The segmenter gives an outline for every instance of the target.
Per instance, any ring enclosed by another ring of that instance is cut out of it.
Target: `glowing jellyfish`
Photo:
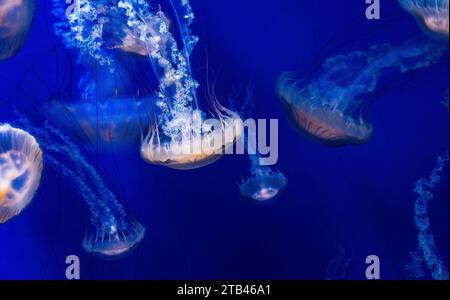
[[[400,5],[407,11],[413,15],[417,20],[424,32],[432,36],[437,37],[442,37],[448,39],[449,33],[449,0],[399,0]]]
[[[17,53],[24,43],[28,35],[34,15],[35,7],[35,0],[0,0],[0,61],[8,58]]]
[[[96,171],[82,155],[76,145],[71,142],[69,138],[53,127],[46,121],[43,128],[33,127],[28,120],[21,116],[17,123],[26,128],[39,140],[41,146],[45,153],[46,162],[50,164],[54,169],[68,179],[78,190],[81,196],[85,201],[91,212],[91,222],[95,230],[92,234],[87,234],[82,244],[84,248],[88,253],[106,258],[119,258],[125,255],[138,246],[143,239],[145,234],[145,228],[137,221],[129,217],[116,197],[108,188]]]
[[[257,201],[265,201],[270,200],[277,196],[281,190],[285,188],[287,184],[287,179],[281,172],[277,171],[273,171],[270,167],[257,165],[251,168],[251,177],[246,181],[239,187],[241,192],[242,196],[253,199]]]
[[[359,144],[367,142],[373,133],[373,127],[365,121],[363,115],[365,107],[369,99],[374,96],[378,88],[380,77],[389,70],[396,70],[403,73],[423,68],[437,62],[445,49],[442,45],[432,41],[424,40],[408,42],[400,46],[380,45],[372,46],[367,52],[355,51],[344,55],[340,55],[326,59],[319,73],[308,83],[299,79],[292,73],[285,73],[280,76],[277,85],[278,93],[284,105],[288,115],[299,130],[308,136],[318,141],[331,146],[353,144]]]
[[[217,160],[227,149],[233,145],[241,133],[240,119],[237,115],[221,106],[215,99],[210,100],[219,123],[206,122],[205,115],[198,107],[196,96],[197,82],[193,79],[189,59],[198,38],[191,34],[190,27],[194,17],[189,2],[185,0],[167,1],[173,12],[177,27],[172,29],[170,20],[156,3],[149,4],[143,0],[102,1],[80,0],[75,3],[69,15],[69,23],[64,17],[66,11],[59,1],[55,0],[55,12],[63,21],[57,24],[57,33],[63,37],[69,47],[79,48],[81,57],[93,58],[100,64],[115,70],[115,51],[125,52],[147,57],[159,83],[159,98],[156,105],[159,109],[159,121],[155,120],[152,129],[142,143],[141,154],[145,161],[178,169],[190,169],[204,166]]]
[[[167,16],[160,10],[155,11],[143,1],[130,1],[120,1],[118,8],[126,12],[127,20],[126,24],[131,25],[133,34],[130,35],[130,30],[126,30],[123,41],[133,41],[125,43],[117,43],[122,50],[147,55],[159,80],[159,98],[157,105],[160,110],[160,117],[144,140],[141,146],[141,155],[145,161],[177,169],[193,169],[207,165],[215,161],[236,142],[242,133],[242,122],[236,114],[221,106],[216,99],[210,99],[217,120],[205,120],[205,115],[198,107],[196,95],[198,84],[192,77],[189,57],[198,39],[191,34],[190,27],[194,17],[189,2],[184,0],[170,1],[180,36],[182,47],[179,46],[170,26]],[[136,37],[140,37],[139,42],[134,42]],[[144,41],[145,47],[141,46]]]
[[[256,126],[248,126],[248,134],[243,136],[244,145],[248,153],[249,158],[251,162],[250,170],[251,176],[240,185],[239,188],[242,196],[253,199],[257,201],[267,201],[273,199],[279,194],[281,190],[285,188],[287,184],[287,179],[281,171],[275,170],[274,171],[273,166],[265,165],[263,160],[261,159],[256,141]],[[253,89],[249,87],[247,90],[246,98],[241,108],[241,115],[249,115],[253,109],[254,104]]]
[[[7,124],[0,125],[0,223],[4,223],[10,219],[18,215],[32,200],[39,186],[43,167],[43,157],[41,149],[35,138],[28,133],[20,129],[14,128]]]
[[[170,32],[166,19],[160,17],[161,13],[154,15],[160,18],[157,32],[150,31],[140,35],[146,37],[147,49],[153,49],[149,56],[160,82],[159,87],[159,100],[157,104],[161,111],[159,122],[155,124],[141,145],[141,155],[146,162],[184,170],[202,167],[215,161],[228,151],[240,137],[243,131],[242,121],[237,114],[221,106],[209,90],[213,112],[216,118],[206,120],[205,115],[198,107],[196,92],[198,85],[192,76],[189,58],[198,38],[191,34],[189,27],[194,17],[188,1],[170,1],[174,10],[181,33],[182,51],[178,46],[177,42]],[[147,28],[146,22],[147,18],[134,13],[129,14],[136,17],[131,21],[141,24],[141,28]],[[134,7],[128,6],[129,11],[134,11]]]

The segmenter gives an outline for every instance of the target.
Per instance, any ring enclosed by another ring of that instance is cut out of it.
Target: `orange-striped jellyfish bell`
[[[23,130],[14,128],[8,124],[0,125],[0,223],[4,223],[16,216],[31,202],[39,186],[43,167],[43,154],[40,147],[35,138]]]
[[[349,115],[345,115],[343,112],[329,104],[323,104],[320,100],[314,103],[314,99],[298,86],[298,83],[292,73],[283,73],[278,80],[278,93],[288,116],[299,131],[309,137],[321,143],[333,146],[339,146],[349,144],[361,144],[367,142],[371,137],[373,130],[372,126],[361,119],[356,119]]]
[[[293,120],[296,127],[308,136],[328,145],[335,146],[367,143],[373,132],[373,126],[365,121],[365,115],[368,105],[379,96],[381,90],[386,91],[390,85],[395,85],[396,81],[381,80],[385,73],[395,73],[399,75],[428,67],[438,62],[447,47],[440,42],[426,37],[416,39],[410,40],[400,45],[394,46],[387,44],[380,44],[371,46],[366,50],[357,50],[327,58],[323,63],[318,71],[314,70],[314,75],[303,78],[298,77],[292,73],[283,73],[279,78],[277,85],[278,93],[289,117]]]
[[[243,135],[243,123],[240,117],[235,113],[221,106],[215,110],[217,119],[204,120],[204,115],[200,110],[196,110],[183,112],[178,112],[176,117],[171,122],[165,123],[178,129],[171,131],[166,128],[166,132],[172,132],[170,139],[159,130],[159,125],[155,124],[143,141],[141,147],[141,157],[147,162],[151,164],[162,165],[171,168],[181,170],[190,170],[206,166],[213,163],[222,157],[235,143]]]
[[[0,0],[0,61],[8,58],[14,55],[23,45],[28,35],[34,15],[35,7],[35,0]]]
[[[415,17],[424,32],[434,37],[440,38],[444,38],[448,39],[449,35],[449,0],[399,0],[400,5],[407,11]]]

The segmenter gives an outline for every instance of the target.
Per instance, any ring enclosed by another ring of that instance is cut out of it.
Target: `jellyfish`
[[[257,201],[266,201],[270,200],[274,198],[279,194],[281,190],[285,188],[287,184],[287,178],[279,171],[275,171],[271,168],[267,166],[263,166],[259,165],[259,160],[256,154],[252,160],[252,165],[250,169],[251,175],[239,188],[242,196],[253,199]]]
[[[141,156],[146,162],[181,170],[189,170],[209,165],[217,160],[232,147],[242,134],[243,130],[243,124],[238,114],[222,106],[208,86],[208,94],[215,118],[207,119],[205,113],[199,109],[196,91],[199,85],[193,78],[189,58],[198,38],[193,36],[189,28],[194,18],[193,13],[188,1],[176,1],[169,1],[173,8],[180,31],[182,48],[172,34],[160,12],[156,14],[160,19],[157,33],[148,31],[145,40],[148,49],[154,49],[148,56],[159,79],[159,89],[157,106],[160,110],[159,120],[154,125],[142,143],[141,148]],[[127,7],[130,11],[129,15],[135,16],[132,21],[142,24],[141,28],[146,28],[146,18],[134,13],[135,9],[131,5]]]
[[[67,46],[79,49],[81,58],[90,57],[100,65],[109,67],[112,71],[116,71],[117,53],[133,54],[137,56],[144,56],[151,65],[147,68],[152,70],[158,82],[156,106],[159,111],[156,119],[149,122],[147,127],[151,129],[142,141],[140,150],[142,158],[148,163],[162,165],[177,169],[191,169],[205,166],[219,159],[235,142],[243,131],[238,115],[222,106],[215,98],[210,95],[212,110],[218,123],[206,118],[206,114],[199,108],[196,93],[198,83],[193,79],[189,58],[198,38],[191,34],[190,26],[194,18],[190,3],[185,0],[170,0],[165,3],[172,9],[175,22],[171,22],[167,14],[155,3],[149,4],[144,0],[101,1],[81,0],[74,4],[73,9],[67,14],[60,1],[56,0],[54,13],[63,20],[56,25],[56,31],[64,40]],[[69,21],[63,18],[68,15]]]
[[[14,127],[8,124],[0,124],[0,223],[4,223],[21,213],[21,211],[29,205],[39,187],[43,168],[43,155],[40,146],[34,137],[25,131]]]
[[[122,64],[114,63],[114,72],[110,67],[99,65],[91,59],[85,58],[81,63],[82,74],[78,81],[78,92],[70,97],[76,101],[69,99],[54,99],[44,106],[45,115],[54,122],[77,138],[78,142],[99,147],[103,150],[110,151],[122,151],[130,148],[139,142],[142,132],[145,132],[152,117],[152,108],[154,101],[154,97],[145,93],[141,93],[138,88],[133,95],[132,88],[132,80],[125,71],[122,71]]]
[[[402,7],[416,18],[420,26],[425,33],[434,37],[448,39],[449,33],[449,0],[399,0],[399,2]]]
[[[78,91],[68,99],[56,99],[46,104],[44,110],[47,117],[69,132],[82,143],[99,147],[103,150],[110,151],[120,151],[131,148],[139,143],[141,135],[148,130],[152,117],[151,111],[154,104],[154,98],[147,89],[143,92],[134,82],[140,82],[142,76],[129,70],[135,62],[124,54],[115,52],[127,46],[120,47],[113,41],[120,40],[124,29],[133,30],[134,26],[128,26],[125,20],[127,19],[126,10],[120,7],[121,1],[93,1],[77,0],[68,7],[62,0],[53,0],[54,6],[53,14],[60,20],[55,25],[55,31],[63,40],[66,47],[78,49],[78,64],[82,71],[78,81]]]
[[[121,258],[129,253],[138,246],[145,236],[145,227],[129,216],[114,194],[109,189],[101,177],[83,156],[77,146],[66,136],[46,121],[43,127],[34,127],[29,120],[19,114],[19,118],[14,122],[23,127],[28,129],[38,140],[45,154],[45,162],[74,185],[88,206],[91,213],[91,222],[95,231],[87,235],[81,244],[87,253],[107,259],[114,258]]]
[[[434,198],[432,191],[441,182],[441,173],[443,172],[445,165],[449,160],[448,150],[444,155],[438,157],[436,164],[430,176],[427,178],[418,180],[413,191],[420,196],[416,199],[415,206],[415,222],[418,234],[418,250],[412,253],[411,255],[413,259],[412,263],[406,266],[407,271],[414,272],[411,277],[416,278],[423,275],[420,268],[417,267],[419,262],[423,261],[430,271],[433,279],[438,280],[448,280],[449,276],[448,269],[442,259],[437,246],[435,240],[431,227],[431,221],[428,212],[428,202]],[[419,253],[423,259],[421,260],[417,257]]]
[[[389,70],[397,71],[404,73],[424,68],[438,61],[445,49],[442,45],[436,42],[422,39],[409,41],[399,46],[391,46],[386,44],[372,46],[368,51],[356,51],[326,59],[320,71],[309,83],[300,79],[293,73],[283,73],[279,78],[277,84],[277,91],[287,113],[299,131],[312,139],[329,146],[337,146],[366,143],[373,134],[373,126],[364,120],[364,113],[365,107],[379,88],[380,77]]]
[[[35,0],[0,0],[0,61],[7,59],[17,53],[24,43],[28,35],[34,17],[35,5]]]
[[[240,185],[239,187],[241,195],[244,197],[263,202],[275,198],[287,185],[287,179],[282,172],[273,168],[273,166],[265,165],[261,163],[261,159],[256,142],[256,130],[252,126],[248,126],[247,135],[243,135],[244,145],[247,151],[251,163],[250,170],[251,176]],[[254,104],[253,91],[252,87],[248,87],[246,97],[241,109],[240,115],[242,116],[251,114]]]

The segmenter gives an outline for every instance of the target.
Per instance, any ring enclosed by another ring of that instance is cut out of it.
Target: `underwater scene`
[[[68,279],[103,280],[449,280],[449,0],[441,0],[115,0],[0,0],[0,280],[63,280]]]

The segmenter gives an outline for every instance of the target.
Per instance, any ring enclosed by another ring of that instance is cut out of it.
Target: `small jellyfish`
[[[262,162],[256,141],[256,126],[247,126],[247,133],[249,134],[243,136],[242,140],[247,151],[251,164],[250,170],[251,176],[239,186],[240,191],[242,196],[253,199],[257,201],[267,201],[276,197],[287,185],[287,179],[281,171],[275,171],[272,166],[262,164]],[[240,112],[242,116],[251,114],[254,108],[253,86],[249,86],[247,92],[245,100],[241,107]]]
[[[35,0],[0,0],[0,61],[8,58],[17,53],[24,43],[28,35],[34,15],[35,7]]]
[[[423,31],[428,34],[434,37],[440,38],[444,38],[448,39],[449,35],[449,0],[399,0],[400,5],[407,11],[413,15],[417,20]]]
[[[123,207],[116,197],[110,190],[95,169],[84,157],[76,145],[66,136],[46,121],[43,128],[33,126],[29,120],[17,113],[20,118],[15,122],[30,131],[38,140],[45,153],[46,162],[56,171],[72,183],[86,203],[91,213],[91,222],[94,228],[94,232],[87,234],[82,243],[84,250],[93,255],[108,259],[122,258],[138,246],[145,236],[145,228],[138,222],[128,215]]]
[[[263,166],[256,165],[251,167],[251,177],[240,186],[240,191],[242,196],[253,199],[257,201],[265,201],[270,200],[277,196],[281,190],[285,188],[287,184],[287,180],[285,176],[281,172],[277,171],[273,171],[269,166]]]
[[[437,62],[446,48],[439,43],[427,39],[410,41],[400,46],[395,47],[386,44],[373,46],[367,51],[356,51],[326,59],[321,69],[309,83],[298,79],[293,73],[283,73],[279,78],[277,85],[278,94],[283,103],[288,115],[299,130],[307,136],[315,140],[330,146],[337,146],[367,143],[373,132],[373,126],[364,120],[365,107],[373,99],[380,88],[379,85],[380,77],[389,70],[405,73],[427,67]]]
[[[43,155],[40,147],[35,138],[28,133],[20,129],[14,128],[7,124],[0,124],[0,223],[4,223],[10,219],[18,215],[32,200],[39,186],[43,167]]]

